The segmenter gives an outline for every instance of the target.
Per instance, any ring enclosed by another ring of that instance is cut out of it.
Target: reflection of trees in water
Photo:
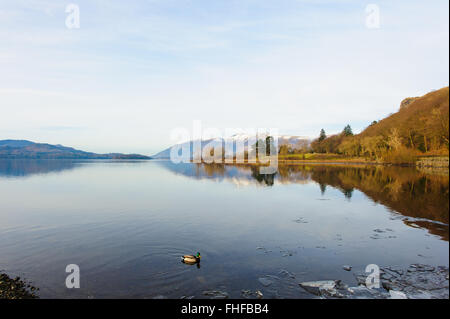
[[[448,225],[441,225],[434,223],[421,223],[432,233],[440,236],[448,241],[449,204],[448,200],[449,190],[449,176],[429,175],[412,168],[408,168],[377,166],[329,166],[314,166],[308,169],[311,174],[311,179],[322,185],[329,185],[342,191],[348,199],[355,188],[361,191],[375,202],[379,203],[400,214],[415,218],[423,218],[440,222]],[[296,170],[304,168],[298,167],[293,169],[294,175]]]
[[[320,191],[321,189],[321,194],[324,195],[326,190],[326,184],[322,183],[319,183]]]
[[[354,189],[352,188],[350,189],[343,189],[343,193],[344,195],[347,199],[351,199]]]
[[[211,164],[199,163],[195,165],[195,178],[220,178],[218,177],[226,178],[234,178],[237,180],[255,180],[259,183],[266,186],[273,186],[276,174],[259,174],[259,166],[251,166],[243,165],[237,166],[231,165],[217,164],[215,163]]]
[[[362,192],[375,202],[379,203],[396,212],[408,217],[421,218],[437,221],[448,225],[420,221],[420,225],[428,229],[433,234],[440,235],[443,239],[448,240],[449,204],[448,200],[449,190],[449,175],[430,175],[412,168],[377,166],[323,165],[304,165],[280,166],[277,174],[259,174],[259,166],[250,166],[244,165],[238,166],[218,164],[208,165],[200,163],[201,171],[200,175],[205,175],[209,177],[220,176],[224,178],[229,178],[247,180],[252,179],[265,186],[273,186],[276,179],[280,183],[304,183],[310,181],[318,182],[322,194],[326,192],[327,185],[340,190],[346,198],[351,199],[355,188]]]
[[[199,175],[200,173],[201,175],[200,170],[203,170],[206,175],[210,177],[221,177],[225,176],[225,172],[226,172],[225,168],[223,164],[196,164],[196,168]]]
[[[252,177],[256,179],[259,183],[263,183],[268,186],[272,186],[274,185],[274,181],[276,174],[277,173],[271,174],[260,174],[260,168],[256,166],[252,166],[251,168],[252,172]]]

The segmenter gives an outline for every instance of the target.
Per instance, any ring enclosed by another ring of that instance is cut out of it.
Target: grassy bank
[[[449,160],[448,156],[425,156],[421,157],[417,156],[409,156],[404,158],[396,157],[395,160],[383,159],[374,159],[363,157],[355,157],[338,154],[328,153],[329,154],[315,153],[307,153],[303,154],[296,154],[278,155],[278,165],[287,165],[318,164],[331,164],[335,163],[340,164],[360,164],[383,165],[406,166],[416,167],[424,169],[449,169]],[[231,162],[226,162],[222,159],[223,163],[229,165],[268,165],[268,158],[264,159],[267,164],[262,163],[257,159],[249,162],[246,157],[243,162],[237,162],[236,158]],[[274,163],[274,159],[271,159],[270,163]]]
[[[306,154],[298,154],[278,155],[278,163],[309,163],[313,162],[334,163],[374,163],[376,162],[366,158],[360,157],[353,157],[336,154],[305,153]]]
[[[376,164],[410,166],[416,166],[422,168],[435,168],[433,169],[449,168],[449,156],[413,156],[397,157],[393,159],[388,158],[382,159],[373,159],[362,157],[354,157],[337,154],[316,154],[301,154],[279,155],[278,160],[279,163],[302,163],[319,162],[328,163],[332,162],[337,163],[353,163]]]

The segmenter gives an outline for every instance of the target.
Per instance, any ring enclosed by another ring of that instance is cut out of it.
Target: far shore
[[[233,161],[223,160],[211,163],[205,161],[197,162],[199,161],[190,160],[191,163],[232,165],[265,166],[275,162],[279,165],[293,166],[298,165],[371,165],[387,166],[410,167],[416,167],[421,169],[442,170],[449,170],[449,156],[421,156],[416,158],[414,162],[399,163],[395,163],[380,161],[359,157],[342,157],[331,155],[327,156],[316,156],[304,159],[300,159],[301,155],[289,156],[279,155],[277,160],[273,160],[273,157],[267,157],[265,161],[261,163],[258,159],[249,162],[247,158],[238,162],[235,157]],[[98,158],[94,159],[88,158],[40,158],[18,157],[0,157],[0,160],[66,160],[71,161],[78,160],[123,161],[159,161],[157,160],[169,161],[171,158],[154,158],[150,157],[146,158]]]
[[[428,169],[449,170],[449,156],[444,156],[422,157],[417,158],[415,162],[411,163],[395,163],[376,161],[364,158],[341,158],[319,159],[286,159],[281,156],[275,161],[269,158],[265,162],[253,161],[248,162],[248,158],[243,161],[237,162],[235,157],[232,162],[223,160],[220,162],[208,163],[204,161],[198,162],[191,160],[191,163],[212,164],[235,165],[265,166],[275,162],[279,165],[303,165],[307,164],[324,165],[322,164],[331,165],[374,165],[387,166],[410,167],[415,167],[423,169]]]

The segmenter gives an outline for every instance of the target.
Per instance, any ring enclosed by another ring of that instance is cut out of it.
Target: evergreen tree
[[[343,131],[343,132],[345,136],[352,136],[353,134],[352,129],[350,125],[346,125]]]
[[[326,137],[327,137],[325,132],[324,129],[321,129],[319,138],[319,142],[320,142],[326,139]]]

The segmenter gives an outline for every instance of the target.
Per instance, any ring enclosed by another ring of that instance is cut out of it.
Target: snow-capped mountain
[[[265,134],[259,134],[258,138],[254,135],[240,134],[236,134],[229,137],[219,138],[212,138],[192,141],[176,144],[152,156],[155,159],[170,159],[171,148],[175,147],[178,149],[190,149],[190,158],[198,155],[199,150],[194,151],[194,142],[201,143],[201,152],[206,151],[205,147],[209,149],[222,142],[222,145],[233,145],[233,156],[240,154],[254,148],[257,139],[263,140],[269,135]],[[279,136],[272,136],[277,139],[278,149],[283,145],[287,145],[295,149],[309,146],[311,141],[308,138],[300,136],[278,135]]]

